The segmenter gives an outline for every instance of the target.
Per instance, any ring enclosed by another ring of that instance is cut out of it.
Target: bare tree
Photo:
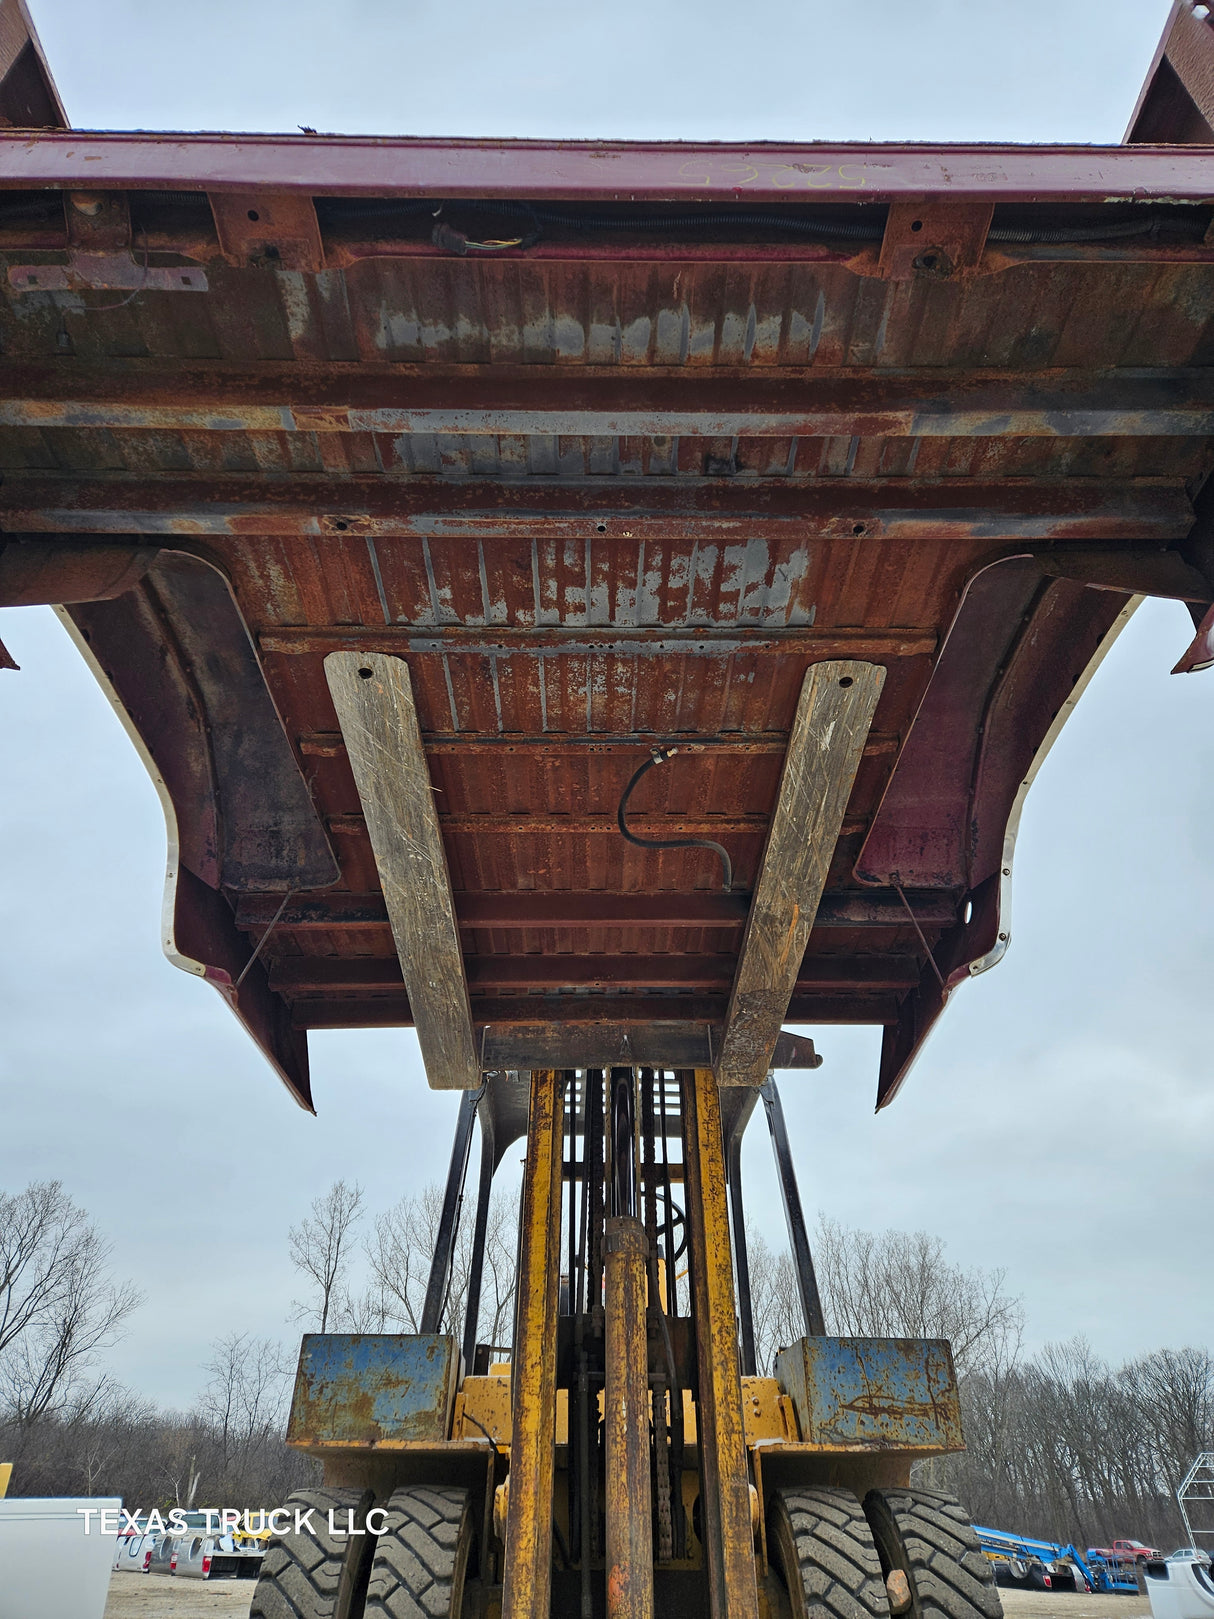
[[[948,1488],[956,1489],[977,1519],[1080,1545],[1131,1535],[1162,1545],[1183,1532],[1173,1493],[1196,1452],[1214,1447],[1214,1358],[1205,1349],[1160,1350],[1112,1368],[1080,1338],[1048,1346],[1027,1363],[1004,1370],[984,1366],[961,1379],[962,1408],[968,1451],[943,1463]]]
[[[294,1301],[295,1320],[317,1322],[319,1331],[326,1332],[341,1311],[353,1240],[353,1229],[361,1217],[364,1192],[358,1185],[348,1186],[344,1180],[337,1180],[325,1195],[314,1200],[307,1217],[289,1231],[290,1260],[314,1291],[311,1300]]]
[[[814,1260],[826,1315],[833,1331],[842,1335],[949,1339],[959,1375],[988,1362],[1005,1364],[1017,1356],[1024,1326],[1021,1300],[1004,1292],[1005,1272],[963,1268],[947,1260],[943,1241],[924,1232],[864,1232],[820,1216],[814,1242]]]
[[[110,1273],[110,1247],[58,1182],[41,1182],[14,1194],[0,1194],[0,1403],[19,1424],[29,1424],[71,1401],[88,1403],[84,1385],[99,1352],[115,1342],[126,1319],[142,1300],[132,1285],[116,1283]],[[103,1379],[95,1383],[93,1399],[106,1387]]]
[[[276,1437],[282,1425],[289,1373],[281,1344],[233,1332],[212,1344],[212,1356],[205,1369],[211,1374],[198,1404],[218,1443],[221,1479],[226,1480],[234,1474],[248,1475],[254,1463]]]
[[[418,1333],[443,1201],[443,1188],[432,1182],[414,1197],[407,1197],[378,1217],[367,1250],[373,1285],[357,1303],[350,1302],[348,1320],[353,1330],[392,1330]],[[515,1287],[517,1203],[512,1197],[495,1196],[490,1204],[486,1238],[478,1337],[503,1348],[510,1342]],[[472,1212],[466,1208],[459,1228],[439,1330],[461,1332],[472,1253]]]
[[[774,1251],[761,1232],[747,1227],[746,1237],[757,1370],[762,1375],[772,1375],[776,1352],[804,1335],[805,1329],[793,1265],[787,1250]]]

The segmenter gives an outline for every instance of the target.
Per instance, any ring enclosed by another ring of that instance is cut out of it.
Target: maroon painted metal
[[[953,989],[1007,948],[1008,829],[1050,736],[1136,593],[1183,599],[1202,628],[1181,667],[1209,662],[1214,591],[1214,392],[1214,148],[736,147],[41,133],[0,131],[0,539],[0,594],[59,601],[166,789],[175,855],[169,953],[220,989],[306,1106],[307,1030],[411,1021],[360,805],[322,671],[336,647],[393,653],[407,660],[437,801],[476,1027],[555,1051],[562,1029],[720,1028],[801,681],[814,662],[847,656],[882,662],[887,678],[789,1010],[789,1021],[871,1023],[885,1029],[879,1101],[889,1101]],[[472,199],[563,205],[540,239],[487,255],[466,251]],[[639,850],[615,829],[619,794],[652,745],[680,751],[638,786],[630,823],[651,836],[707,836],[729,851],[736,888],[722,894],[716,857],[696,849]],[[1148,104],[1157,138],[1186,139],[1170,43]],[[431,215],[359,204],[414,197],[451,200],[437,243]],[[1181,7],[1174,25],[1203,50],[1214,33]],[[569,226],[614,210],[632,214],[627,232]],[[786,228],[809,217],[832,226],[816,240]]]
[[[1208,144],[1214,141],[1214,23],[1207,8],[1193,0],[1175,0],[1126,134],[1127,143],[1166,142]]]
[[[635,204],[646,202],[801,204],[887,202],[892,198],[975,197],[997,202],[1085,204],[1214,198],[1210,161],[1202,151],[1144,147],[782,143],[745,144],[438,140],[381,137],[237,134],[142,135],[125,133],[0,131],[0,187],[296,193],[324,196],[499,197]]]

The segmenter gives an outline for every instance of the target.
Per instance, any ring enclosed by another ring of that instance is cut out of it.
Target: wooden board
[[[325,658],[325,671],[362,805],[429,1083],[434,1089],[470,1089],[480,1085],[480,1070],[448,870],[407,667],[401,659],[382,654],[341,651]]]
[[[761,1085],[766,1078],[820,902],[852,787],[887,671],[882,666],[856,661],[831,661],[812,665],[805,677],[789,741],[776,808],[771,824],[736,970],[716,1072],[720,1085]]]

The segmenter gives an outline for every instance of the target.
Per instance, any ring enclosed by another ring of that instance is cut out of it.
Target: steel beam
[[[767,437],[1046,437],[1210,435],[1214,430],[1214,382],[1207,368],[1087,371],[1069,375],[932,370],[859,373],[810,368],[768,376],[702,368],[542,366],[458,368],[452,375],[435,366],[333,368],[314,375],[299,369],[154,368],[116,360],[104,368],[72,370],[15,364],[7,369],[0,427],[269,433],[332,433],[730,438]],[[392,495],[409,511],[408,483],[392,482]],[[703,482],[714,495],[731,480],[714,477]],[[951,507],[948,491],[936,488],[941,512]],[[618,481],[603,477],[585,482],[606,489]],[[516,501],[531,489],[531,481],[520,479]],[[496,502],[482,498],[486,516]],[[1214,181],[1214,154],[1206,169]]]
[[[664,955],[529,953],[521,954],[488,954],[463,957],[468,990],[478,993],[521,990],[653,988],[727,989],[735,978],[734,954],[668,954]],[[270,972],[270,988],[287,995],[367,990],[406,991],[399,960],[383,956],[320,957],[283,956]],[[816,988],[908,991],[918,985],[923,965],[917,954],[851,956],[813,955],[795,967],[783,1004],[797,990]],[[780,1032],[778,1021],[771,1040]]]
[[[535,477],[500,481],[352,475],[337,483],[301,476],[253,481],[243,474],[159,474],[151,478],[14,472],[0,489],[0,519],[8,533],[174,537],[189,547],[199,538],[279,535],[358,540],[399,537],[485,536],[558,540],[599,534],[644,542],[667,539],[799,541],[806,537],[973,540],[991,542],[1169,540],[1187,535],[1194,513],[1181,479],[949,478],[932,480],[792,477],[600,476],[567,480]],[[126,403],[27,400],[25,406],[8,406],[10,416],[69,420],[84,410],[99,428],[111,424],[201,430],[194,422],[160,420],[161,405],[138,403],[145,388],[137,376],[109,389],[135,396]],[[880,433],[891,426],[872,417],[891,402],[880,399],[835,423],[844,434]],[[1211,387],[1183,381],[1166,394],[1169,407],[1191,418],[1195,386],[1202,412],[1211,404]],[[1027,384],[1010,380],[987,392],[1012,408]],[[207,390],[215,398],[206,418],[225,422],[223,377]],[[226,408],[252,430],[270,430],[235,399]],[[1088,402],[1099,403],[1107,385],[1116,403],[1118,388],[1093,378]],[[301,384],[287,374],[276,390],[287,397]],[[909,432],[909,418],[899,417],[891,431]],[[548,381],[554,403],[564,382]],[[65,391],[61,372],[49,379]]]
[[[40,131],[36,141],[25,130],[0,130],[0,184],[13,188],[200,190],[239,193],[304,193],[323,196],[492,197],[636,204],[711,202],[722,206],[878,203],[897,197],[949,196],[1032,203],[1205,202],[1214,192],[1214,154],[1201,149],[934,143],[666,143],[515,141],[352,136],[176,134],[171,141],[155,134]]]
[[[713,1619],[758,1619],[758,1594],[751,1522],[749,1475],[743,1434],[733,1278],[720,1102],[712,1069],[703,1068],[681,1074],[686,1136],[687,1209],[698,1375],[698,1419],[704,1549]]]
[[[826,1332],[824,1317],[782,1105],[774,1079],[769,1073],[760,1091],[766,1115],[780,1187],[806,1333],[811,1336],[823,1336]]]
[[[804,678],[780,787],[735,974],[717,1072],[720,1083],[763,1085],[793,990],[810,962],[802,963],[868,733],[885,680],[884,668],[858,662],[826,662],[813,665]]]
[[[478,656],[500,658],[558,656],[660,658],[675,656],[721,658],[756,655],[875,658],[931,656],[939,643],[935,631],[922,629],[876,632],[849,627],[755,626],[706,626],[696,629],[673,628],[648,635],[628,626],[600,629],[578,626],[514,627],[491,631],[478,627],[454,626],[440,630],[423,624],[394,628],[332,628],[265,630],[257,640],[262,653],[313,656],[348,647],[381,650],[386,653]]]
[[[750,896],[744,893],[659,891],[639,894],[529,890],[455,894],[458,926],[467,930],[574,929],[593,932],[626,926],[684,930],[741,928],[749,915]],[[384,931],[389,923],[382,895],[334,890],[289,900],[285,908],[277,895],[249,894],[237,897],[236,926],[259,934],[274,920],[276,934],[316,930]],[[906,907],[895,892],[881,889],[825,891],[815,919],[815,928],[912,928]],[[958,903],[946,890],[905,890],[906,903],[921,928],[949,927],[957,921]]]
[[[480,1063],[473,1038],[470,1007],[449,876],[407,668],[401,660],[374,654],[340,652],[326,658],[325,671],[361,800],[429,1084],[435,1088],[475,1089],[480,1083]]]
[[[561,1220],[563,1099],[564,1077],[554,1070],[533,1071],[521,1209],[516,1321],[511,1374],[512,1429],[502,1609],[502,1619],[533,1619],[550,1611],[552,1549],[552,1508],[555,1465],[557,1332]]]
[[[666,992],[653,994],[490,994],[473,997],[474,1026],[528,1031],[553,1024],[591,1026],[603,1024],[701,1021],[723,1026],[728,997],[724,994]],[[294,1029],[366,1027],[413,1027],[412,1011],[403,996],[349,993],[341,998],[300,996],[289,1003]],[[897,1024],[903,994],[868,990],[847,992],[825,989],[797,991],[789,1002],[786,1021],[792,1024],[861,1026]]]
[[[423,1306],[420,1330],[424,1335],[440,1332],[456,1241],[473,1128],[481,1092],[468,1090],[462,1095],[432,1262]]]

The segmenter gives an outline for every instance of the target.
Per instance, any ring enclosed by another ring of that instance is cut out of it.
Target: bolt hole
[[[853,535],[858,536],[862,536],[866,531],[866,524],[861,522],[853,525]]]
[[[607,524],[601,522],[596,525],[596,532],[602,534],[607,532]]]
[[[915,232],[922,230],[923,226],[923,222],[920,220],[913,220],[910,229]]]
[[[929,270],[935,269],[939,263],[936,254],[928,254],[923,256],[922,261],[923,267]]]
[[[340,532],[347,532],[349,524],[343,520],[337,520],[334,525],[335,529]]]
[[[360,667],[358,671],[359,677],[365,680],[372,678],[372,669],[365,667]]]
[[[260,215],[258,211],[254,209],[249,209],[246,217],[252,222],[258,222],[260,218]]]
[[[853,677],[841,677],[838,683],[841,688],[847,688],[853,686]]]

